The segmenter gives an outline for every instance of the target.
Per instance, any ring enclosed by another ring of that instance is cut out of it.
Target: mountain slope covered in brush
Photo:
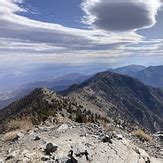
[[[15,118],[25,117],[29,117],[37,123],[45,119],[49,116],[53,115],[54,116],[58,113],[62,114],[66,117],[74,118],[78,117],[80,122],[88,120],[95,120],[100,117],[107,118],[111,119],[120,124],[132,130],[132,126],[140,126],[154,132],[160,129],[163,124],[163,92],[159,89],[144,85],[144,84],[137,80],[128,76],[118,74],[110,72],[103,72],[95,75],[89,79],[80,84],[74,84],[66,90],[59,93],[62,95],[57,95],[54,92],[47,89],[37,89],[27,96],[13,103],[4,109],[0,112],[1,116],[0,121],[1,122]],[[94,116],[92,117],[92,113]]]
[[[82,123],[89,122],[95,122],[99,119],[103,119],[103,120],[107,121],[107,118],[101,116],[100,114],[92,112],[75,101],[69,98],[58,95],[54,92],[46,88],[37,88],[28,95],[27,95],[21,99],[14,102],[2,110],[0,110],[0,132],[7,129],[5,128],[8,126],[8,122],[10,122],[14,120],[21,120],[26,119],[30,120],[33,124],[40,124],[40,123],[45,121],[46,120],[50,117],[58,117],[58,115],[62,116],[65,119],[69,118],[70,119],[76,122]]]
[[[72,86],[67,90],[61,93],[71,98],[75,98],[79,101],[84,101],[92,104],[105,112],[107,112],[108,116],[119,119],[127,120],[131,123],[135,122],[148,129],[152,131],[156,130],[163,125],[163,94],[161,90],[147,86],[135,79],[128,76],[117,74],[110,72],[103,72],[97,74],[91,78],[81,84],[77,84]]]

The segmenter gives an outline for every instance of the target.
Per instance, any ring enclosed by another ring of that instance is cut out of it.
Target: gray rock
[[[107,143],[107,142],[111,144],[112,144],[112,142],[111,138],[107,135],[103,138],[102,139],[103,143]]]
[[[51,153],[53,153],[57,151],[58,146],[53,145],[52,143],[48,143],[46,146],[45,151],[46,155],[51,155]]]
[[[120,134],[117,134],[116,136],[117,140],[122,140],[123,138],[124,137]]]
[[[50,160],[50,158],[46,156],[43,156],[41,159],[41,161],[46,161]]]
[[[64,131],[70,128],[69,127],[67,124],[63,124],[56,130],[60,132],[63,131]]]
[[[36,136],[34,140],[36,141],[42,139],[38,136]]]
[[[6,157],[8,158],[5,159],[5,161],[8,161],[14,158],[14,156],[10,155]]]

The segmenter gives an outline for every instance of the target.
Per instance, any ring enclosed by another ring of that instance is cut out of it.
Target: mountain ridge
[[[77,73],[70,73],[72,74],[67,74],[63,76],[53,79],[52,79],[49,81],[40,81],[32,83],[27,84],[22,86],[15,90],[11,91],[8,91],[10,92],[6,94],[6,98],[5,101],[3,96],[1,100],[0,98],[0,109],[4,108],[5,107],[15,101],[27,95],[33,90],[37,88],[43,88],[45,87],[55,91],[60,91],[66,89],[71,85],[74,83],[80,83],[89,78],[89,76]]]
[[[135,78],[146,84],[154,87],[163,88],[163,66],[161,65],[156,66],[142,67],[142,68],[141,70],[141,66],[137,65],[134,65],[138,68],[133,70],[132,64],[128,66],[122,67],[114,69],[110,69],[109,71],[121,74],[127,75]]]
[[[161,65],[159,66],[151,66],[134,74],[133,77],[134,77],[143,82],[146,84],[150,85],[154,87],[158,87],[163,88],[163,66]]]
[[[148,67],[146,67],[141,65],[129,65],[127,66],[120,67],[113,69],[109,69],[109,71],[121,74],[128,75],[130,76],[131,75],[134,73],[135,73],[144,69]]]
[[[104,115],[102,116],[106,117],[111,118],[117,121],[121,121],[123,124],[128,126],[132,124],[141,126],[153,132],[157,131],[163,123],[163,111],[162,113],[163,105],[163,92],[159,89],[148,86],[144,84],[138,80],[128,76],[124,75],[117,74],[112,72],[107,71],[105,72],[98,73],[80,84],[75,84],[71,86],[66,90],[58,93],[58,95],[52,91],[46,89],[49,95],[44,94],[45,97],[43,99],[41,93],[42,89],[37,89],[27,96],[13,103],[3,110],[1,113],[5,117],[11,115],[16,116],[17,113],[23,113],[22,116],[28,114],[28,112],[38,116],[40,116],[40,109],[46,110],[46,107],[50,109],[48,115],[52,112],[53,114],[55,108],[52,104],[53,104],[52,100],[58,98],[64,103],[64,98],[68,99],[69,101],[74,102],[79,105],[96,114]],[[60,102],[56,103],[61,107]],[[36,115],[35,111],[39,111]],[[42,90],[46,93],[45,89]],[[1,117],[1,123],[3,120]]]
[[[106,72],[99,73],[87,80],[81,84],[77,85],[74,85],[67,90],[61,93],[65,95],[73,96],[74,92],[82,96],[88,96],[88,100],[91,99],[98,100],[100,96],[103,100],[105,100],[104,104],[109,103],[110,103],[116,106],[117,110],[111,108],[107,110],[111,115],[111,112],[116,110],[117,111],[122,115],[123,115],[129,119],[134,119],[140,123],[140,124],[145,126],[149,129],[155,128],[153,124],[153,122],[157,121],[157,118],[159,122],[160,120],[160,125],[162,124],[163,112],[162,113],[163,105],[163,94],[161,90],[156,88],[153,88],[149,86],[145,85],[136,79],[134,79],[131,77],[125,75],[115,74],[116,73],[106,71]],[[121,116],[118,114],[117,112],[117,116]],[[136,117],[132,116],[135,115]],[[126,115],[123,114],[125,113]]]

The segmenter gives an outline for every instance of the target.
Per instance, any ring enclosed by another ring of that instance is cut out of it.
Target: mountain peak
[[[145,66],[139,65],[130,65],[126,66],[113,69],[108,70],[110,71],[121,74],[127,75],[131,75],[137,72],[146,68]]]

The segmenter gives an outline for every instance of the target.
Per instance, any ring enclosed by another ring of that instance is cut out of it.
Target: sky
[[[133,64],[145,65],[146,66],[163,64],[163,13],[162,0],[87,0],[0,0],[0,89],[12,88],[22,84],[34,81],[50,79],[71,72],[78,72],[88,74],[105,70],[109,68]]]

